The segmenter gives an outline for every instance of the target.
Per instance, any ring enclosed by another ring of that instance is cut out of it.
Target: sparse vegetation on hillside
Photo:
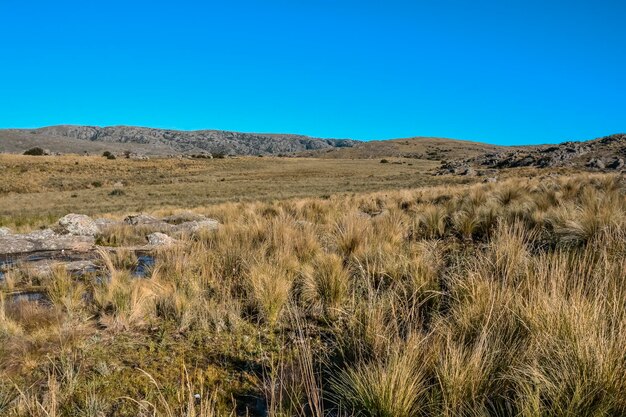
[[[144,280],[131,277],[132,254],[121,248],[115,253],[101,252],[107,278],[87,274],[77,280],[58,268],[49,278],[9,273],[2,282],[0,302],[0,414],[10,416],[378,416],[621,416],[626,414],[626,274],[626,186],[620,175],[580,175],[457,185],[313,198],[225,204],[196,209],[222,222],[220,229],[189,236],[179,245],[159,250],[152,273]],[[108,228],[101,240],[121,244],[142,239],[125,226]],[[24,288],[41,288],[50,302],[11,301],[11,293]]]
[[[85,151],[101,153],[105,150],[127,150],[131,153],[156,155],[198,154],[203,151],[229,153],[236,155],[245,155],[290,153],[315,149],[332,149],[338,147],[349,147],[355,145],[356,141],[345,139],[323,139],[291,134],[263,134],[213,130],[188,131],[127,126],[112,126],[106,127],[61,125],[32,129],[0,129],[0,150],[11,151],[24,148],[24,144],[35,143],[57,152],[77,153],[81,154]]]

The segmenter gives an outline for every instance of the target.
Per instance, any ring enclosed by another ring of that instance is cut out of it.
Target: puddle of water
[[[0,282],[4,281],[5,275],[5,274],[8,270],[14,263],[12,260],[8,259],[0,259]]]
[[[155,257],[148,255],[141,255],[136,259],[138,259],[137,264],[133,270],[133,276],[140,278],[148,277],[154,267],[155,263]]]

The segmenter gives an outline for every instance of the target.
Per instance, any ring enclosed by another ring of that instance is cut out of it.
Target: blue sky
[[[186,129],[208,128],[254,132],[280,132],[365,140],[417,136],[439,136],[504,144],[543,143],[588,139],[626,130],[626,2],[617,0],[363,1],[320,0],[214,1],[54,1],[0,0],[0,127],[35,127],[54,124],[133,125]]]

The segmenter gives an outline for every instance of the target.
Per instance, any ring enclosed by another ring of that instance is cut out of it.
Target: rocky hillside
[[[569,167],[582,169],[622,171],[625,167],[626,153],[626,134],[615,134],[609,136],[582,142],[566,142],[556,145],[529,146],[513,148],[502,147],[497,150],[468,158],[447,161],[443,163],[439,173],[444,174],[450,173],[464,175],[471,175],[478,169],[492,169],[526,167],[546,168],[555,167]]]
[[[321,139],[300,135],[278,134],[256,134],[214,130],[184,131],[125,126],[100,127],[63,125],[32,129],[14,129],[0,130],[0,152],[21,152],[33,146],[46,148],[53,152],[69,153],[97,152],[108,150],[115,152],[129,151],[137,154],[156,155],[215,153],[238,155],[276,154],[286,154],[310,150],[330,149],[353,146],[358,142],[344,139]]]

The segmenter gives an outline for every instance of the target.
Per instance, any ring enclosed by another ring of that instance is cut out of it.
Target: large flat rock
[[[41,237],[36,234],[28,235],[12,235],[0,236],[0,255],[12,255],[43,251],[59,251],[66,250],[82,252],[92,250],[96,241],[93,236],[78,236],[46,234],[41,233]]]

